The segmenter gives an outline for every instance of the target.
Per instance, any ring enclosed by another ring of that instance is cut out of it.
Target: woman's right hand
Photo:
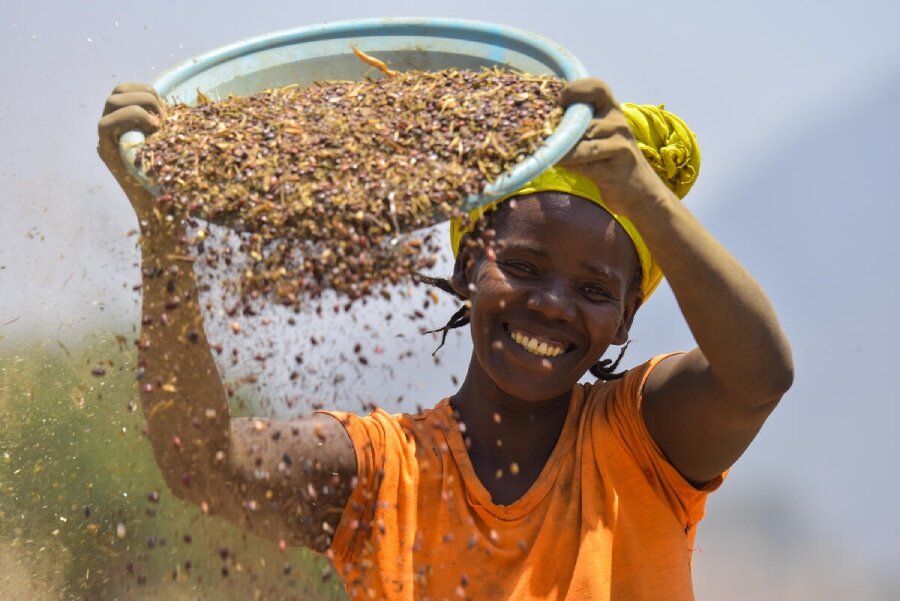
[[[98,125],[98,154],[127,195],[140,221],[149,217],[153,207],[154,196],[131,175],[121,157],[119,149],[119,138],[129,130],[140,130],[147,136],[158,130],[165,116],[165,104],[153,87],[143,83],[124,83],[116,86],[106,101],[102,117]]]

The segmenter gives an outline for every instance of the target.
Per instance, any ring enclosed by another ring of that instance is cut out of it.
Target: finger
[[[159,129],[161,123],[160,118],[149,112],[141,106],[132,104],[107,115],[100,120],[98,127],[98,131],[101,144],[118,144],[119,139],[126,131],[141,130],[145,135],[149,135]]]
[[[144,91],[135,91],[114,94],[108,97],[104,108],[103,115],[106,115],[131,105],[139,106],[148,112],[156,115],[160,117],[164,117],[165,111],[157,96]]]
[[[568,106],[574,103],[584,102],[593,105],[595,112],[603,113],[617,105],[611,91],[605,82],[596,78],[585,78],[570,82],[562,92],[559,99],[559,103],[563,106]]]
[[[607,138],[619,135],[629,138],[632,134],[627,122],[620,112],[614,111],[609,113],[606,117],[599,119],[595,119],[591,121],[583,137],[586,140],[591,140]]]
[[[134,82],[128,82],[124,83],[121,83],[116,86],[111,93],[111,95],[123,93],[136,92],[144,92],[154,94],[162,103],[162,99],[154,87],[146,83]]]
[[[574,167],[607,160],[628,150],[628,141],[626,137],[620,134],[615,134],[610,137],[597,140],[585,140],[581,142],[560,161],[559,165],[565,167],[570,166]]]
[[[120,83],[112,91],[111,96],[122,94],[134,93],[136,92],[150,94],[156,98],[161,109],[159,112],[164,118],[166,113],[166,104],[164,99],[162,98],[154,87],[148,84],[137,82],[133,82],[131,83]]]

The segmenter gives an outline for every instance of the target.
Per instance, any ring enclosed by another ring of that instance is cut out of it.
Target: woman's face
[[[477,364],[504,393],[524,401],[544,401],[569,395],[572,387],[604,353],[609,345],[627,342],[628,328],[642,296],[633,282],[640,265],[630,238],[608,213],[590,201],[562,193],[540,193],[505,202],[490,220],[495,233],[495,261],[484,251],[463,251],[453,283],[471,299],[471,328]]]

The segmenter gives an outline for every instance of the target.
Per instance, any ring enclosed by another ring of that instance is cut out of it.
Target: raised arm
[[[792,352],[771,305],[755,280],[711,235],[663,183],[643,157],[622,112],[607,86],[597,79],[577,81],[565,91],[562,103],[589,102],[595,106],[595,119],[587,136],[564,162],[565,166],[593,177],[610,209],[628,217],[637,227],[668,280],[698,346],[687,354],[674,356],[662,362],[649,376],[644,391],[643,415],[650,434],[675,467],[687,478],[696,483],[707,482],[732,465],[748,446],[793,380]]]
[[[172,493],[263,537],[292,544],[326,549],[349,496],[351,482],[357,470],[351,441],[340,423],[326,415],[311,415],[287,423],[251,418],[230,418],[227,397],[204,331],[195,277],[182,226],[165,218],[155,207],[153,196],[129,175],[118,153],[118,138],[126,131],[137,128],[148,134],[158,129],[165,107],[153,88],[142,84],[121,84],[108,99],[99,127],[99,154],[128,197],[137,214],[141,232],[142,316],[138,361],[140,394],[155,458]]]

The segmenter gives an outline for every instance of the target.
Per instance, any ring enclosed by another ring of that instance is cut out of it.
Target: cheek
[[[508,296],[514,292],[510,283],[495,263],[486,262],[479,270],[474,282],[476,287],[473,293],[473,303],[478,302],[483,306],[489,306],[501,303],[504,297]]]
[[[591,311],[586,320],[588,324],[588,330],[592,342],[592,346],[597,347],[598,351],[602,353],[612,342],[615,338],[624,319],[624,309],[620,306],[611,304]]]
[[[494,263],[484,265],[480,270],[474,282],[476,288],[472,293],[471,325],[474,333],[483,334],[489,333],[492,323],[492,318],[496,313],[505,309],[517,293]]]

